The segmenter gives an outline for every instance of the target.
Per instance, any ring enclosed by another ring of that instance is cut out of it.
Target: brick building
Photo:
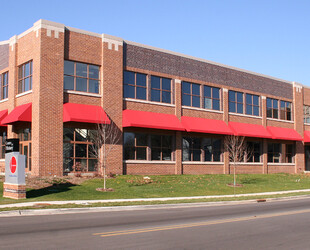
[[[228,153],[223,146],[225,136],[233,134],[245,137],[251,155],[237,166],[237,173],[276,173],[280,172],[295,173],[310,170],[310,122],[310,89],[298,83],[286,81],[220,64],[124,40],[120,38],[104,34],[99,34],[65,26],[61,24],[40,19],[29,29],[23,33],[0,43],[0,92],[1,172],[4,172],[4,144],[6,138],[20,138],[20,151],[27,156],[26,172],[39,176],[55,175],[60,176],[71,172],[78,163],[88,172],[96,171],[96,159],[90,152],[93,134],[97,123],[107,116],[106,123],[112,121],[122,133],[122,137],[108,158],[107,171],[116,174],[229,174],[231,170]]]

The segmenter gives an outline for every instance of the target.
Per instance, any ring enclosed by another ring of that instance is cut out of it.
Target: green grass
[[[34,201],[69,200],[119,199],[126,198],[151,198],[193,196],[221,195],[234,194],[234,188],[226,185],[233,182],[233,175],[180,175],[158,176],[150,176],[153,183],[144,184],[142,176],[128,176],[119,176],[113,179],[107,179],[107,188],[113,188],[115,192],[99,192],[95,189],[103,186],[103,179],[91,179],[86,181],[79,185],[62,184],[41,189],[27,189],[27,199],[18,201],[7,199],[2,197],[3,189],[2,182],[0,186],[0,204],[5,204],[17,202]],[[244,185],[241,187],[235,187],[236,194],[252,193],[289,190],[306,189],[310,188],[310,176],[303,174],[294,175],[286,174],[275,174],[263,175],[254,174],[250,175],[237,175],[237,183]]]

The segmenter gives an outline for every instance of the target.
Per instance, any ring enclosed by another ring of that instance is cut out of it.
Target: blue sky
[[[211,1],[195,0],[182,1],[170,0],[108,0],[96,1],[92,0],[84,1],[76,0],[30,1],[12,1],[2,0],[0,20],[1,26],[0,41],[7,40],[15,34],[19,34],[31,27],[34,22],[40,19],[45,19],[62,23],[67,26],[118,36],[124,39],[165,49],[237,67],[310,86],[310,0],[215,0]]]

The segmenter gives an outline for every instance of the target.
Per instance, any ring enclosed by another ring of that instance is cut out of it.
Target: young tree
[[[106,170],[107,162],[109,155],[113,149],[118,143],[120,140],[121,136],[121,132],[114,122],[113,123],[112,119],[110,124],[97,124],[97,128],[94,135],[92,137],[92,141],[93,143],[91,147],[91,152],[96,159],[97,157],[98,161],[97,165],[98,167],[98,171],[101,176],[103,176],[104,182],[104,191],[106,191]]]
[[[252,154],[251,149],[247,147],[247,143],[245,142],[245,138],[240,136],[230,135],[231,136],[226,136],[224,143],[224,145],[226,150],[229,154],[229,162],[233,164],[233,168],[234,182],[233,184],[234,188],[234,192],[235,194],[236,178],[235,170],[236,168],[236,164],[245,161],[243,160],[247,161]]]

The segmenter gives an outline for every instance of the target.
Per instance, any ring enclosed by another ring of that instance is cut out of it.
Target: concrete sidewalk
[[[58,201],[40,201],[32,202],[16,203],[0,205],[0,208],[16,208],[25,207],[40,206],[40,204],[49,205],[55,205],[72,204],[89,205],[95,203],[101,203],[126,202],[149,201],[170,201],[183,200],[202,199],[221,198],[244,197],[262,196],[277,195],[295,193],[299,193],[310,192],[310,189],[304,189],[300,190],[278,191],[274,192],[252,193],[247,194],[225,195],[220,195],[204,196],[182,197],[177,197],[155,198],[144,198],[126,199],[122,199],[100,200],[80,200]]]

